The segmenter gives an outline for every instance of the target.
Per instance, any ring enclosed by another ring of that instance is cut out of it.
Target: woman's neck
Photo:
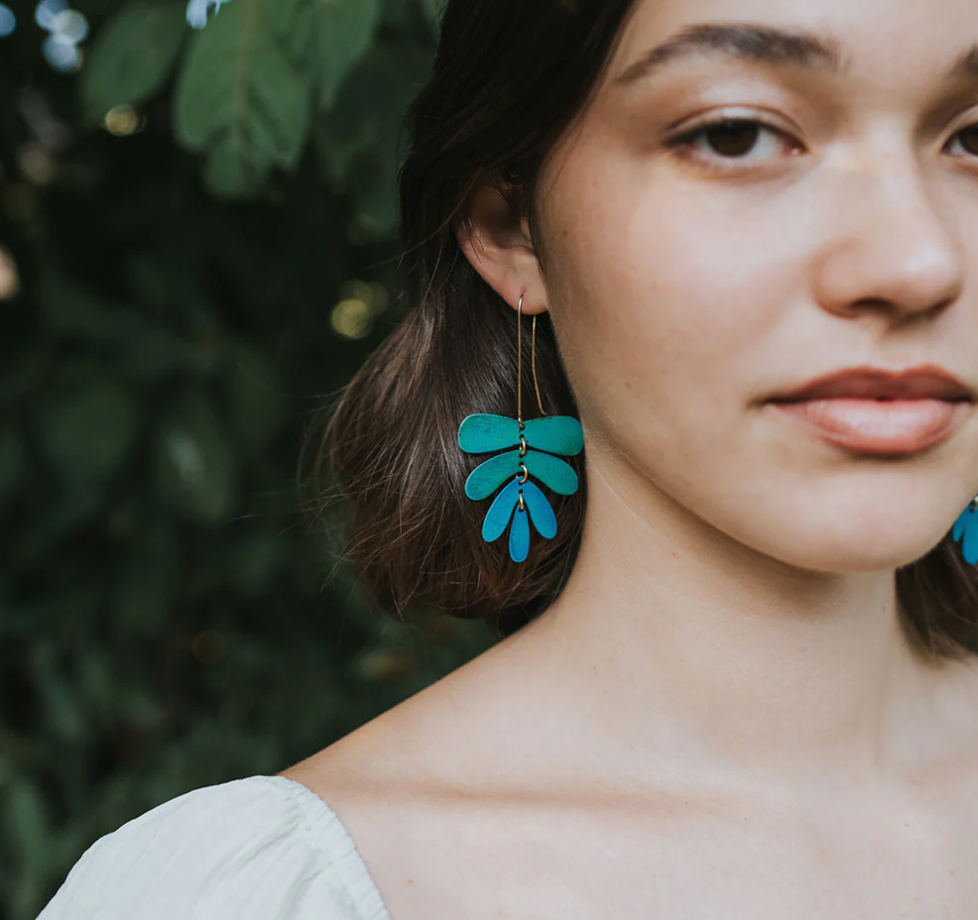
[[[966,716],[961,682],[950,681],[954,666],[928,663],[909,645],[899,622],[894,571],[842,574],[803,571],[748,549],[627,475],[616,475],[614,485],[593,466],[589,472],[588,514],[579,557],[561,597],[527,631],[526,642],[544,659],[542,675],[565,693],[561,705],[573,706],[601,757],[617,747],[623,753],[616,763],[658,771],[674,766],[685,774],[786,787],[877,782],[888,776],[902,776],[952,741],[946,726]]]

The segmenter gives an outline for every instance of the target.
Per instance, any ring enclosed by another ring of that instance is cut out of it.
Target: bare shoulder
[[[533,623],[439,681],[283,774],[313,790],[333,809],[347,829],[392,915],[400,920],[451,918],[458,920],[491,916],[561,916],[568,920],[584,915],[576,880],[587,878],[596,857],[582,844],[593,838],[594,802],[582,795],[581,770],[587,743],[574,728],[575,713],[562,710],[564,695],[547,675],[547,658],[554,653],[545,628],[538,634]]]
[[[334,799],[356,788],[363,797],[376,791],[389,803],[399,789],[412,796],[423,787],[452,786],[461,771],[471,774],[469,762],[492,729],[486,722],[516,699],[519,665],[514,661],[512,636],[408,699],[282,774],[305,784],[324,795],[329,791]]]
[[[394,916],[413,916],[400,904],[404,888],[425,890],[424,878],[432,871],[425,857],[438,842],[432,805],[438,781],[425,767],[421,741],[427,739],[436,747],[439,726],[434,716],[429,724],[421,719],[420,710],[430,709],[429,697],[394,708],[313,756],[280,774],[301,784],[319,796],[335,812],[350,835],[382,897]]]
[[[502,643],[281,775],[305,785],[327,803],[347,829],[393,915],[400,917],[464,916],[462,906],[445,902],[453,890],[465,892],[468,902],[480,903],[479,886],[494,888],[495,872],[486,872],[492,855],[506,849],[506,802],[525,797],[528,779],[521,756],[534,729],[532,694],[522,686],[520,655],[511,653],[512,643]],[[460,883],[446,886],[446,877]]]
[[[541,649],[547,649],[546,627],[535,621],[421,691],[283,774],[336,801],[355,795],[358,800],[379,796],[385,807],[404,796],[405,804],[421,796],[424,810],[430,812],[431,799],[442,795],[456,797],[512,781],[516,772],[526,777],[526,758],[515,772],[508,755],[532,747],[544,753],[546,745],[532,744],[539,722],[552,714],[547,708],[546,678],[541,678]]]

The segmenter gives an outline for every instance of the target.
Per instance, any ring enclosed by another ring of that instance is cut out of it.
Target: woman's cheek
[[[554,244],[552,282],[554,316],[566,366],[583,418],[594,436],[603,429],[644,452],[663,446],[734,446],[750,403],[758,397],[759,371],[772,363],[768,348],[792,305],[797,306],[799,269],[790,254],[773,252],[771,220],[784,218],[779,209],[744,201],[714,184],[678,178],[664,163],[608,156],[588,158],[584,149],[563,164],[547,218]]]
[[[559,261],[562,267],[554,312],[571,380],[623,404],[639,403],[645,413],[671,400],[669,390],[695,395],[700,388],[720,386],[723,380],[723,364],[744,334],[744,323],[738,328],[734,318],[737,308],[729,275],[685,264],[683,243],[677,245],[661,223],[646,215],[642,221],[620,222],[598,219],[565,240],[570,249]],[[628,231],[612,233],[616,223]]]

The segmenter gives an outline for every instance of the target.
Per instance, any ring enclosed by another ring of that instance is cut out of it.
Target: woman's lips
[[[880,454],[901,454],[917,452],[933,446],[949,438],[969,414],[972,404],[967,401],[951,401],[927,398],[883,400],[859,398],[830,398],[788,402],[774,402],[767,404],[808,426],[827,441],[853,451]]]

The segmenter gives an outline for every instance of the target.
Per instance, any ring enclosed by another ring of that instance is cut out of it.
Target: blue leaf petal
[[[468,477],[465,487],[465,493],[471,500],[480,500],[488,497],[505,481],[519,472],[520,466],[519,450],[514,450],[491,458],[478,466]]]
[[[492,543],[502,536],[508,526],[514,510],[518,503],[520,488],[518,475],[499,494],[490,507],[485,517],[482,531],[482,535],[485,542]]]
[[[579,484],[577,475],[573,468],[564,461],[545,453],[529,450],[523,460],[530,474],[558,494],[565,495],[572,495],[578,490]]]
[[[584,442],[582,426],[578,420],[569,416],[553,416],[534,419],[525,423],[525,436],[529,446],[554,454],[570,456],[577,455],[583,450]]]
[[[978,515],[972,514],[969,518],[965,525],[962,547],[962,553],[966,561],[970,564],[978,563]]]
[[[961,539],[967,522],[974,512],[970,511],[970,502],[968,507],[962,512],[955,521],[952,530],[952,539],[956,541]]]
[[[518,420],[498,415],[486,414],[475,414],[465,418],[459,427],[458,442],[462,451],[472,454],[487,453],[520,445]]]
[[[510,532],[509,545],[510,558],[515,562],[523,562],[527,557],[529,553],[530,540],[529,517],[525,509],[521,511],[517,509],[513,517],[513,521]]]
[[[540,535],[547,539],[553,538],[557,532],[557,521],[551,505],[542,491],[531,481],[527,481],[522,487],[525,503],[530,513],[530,517],[534,526]]]

